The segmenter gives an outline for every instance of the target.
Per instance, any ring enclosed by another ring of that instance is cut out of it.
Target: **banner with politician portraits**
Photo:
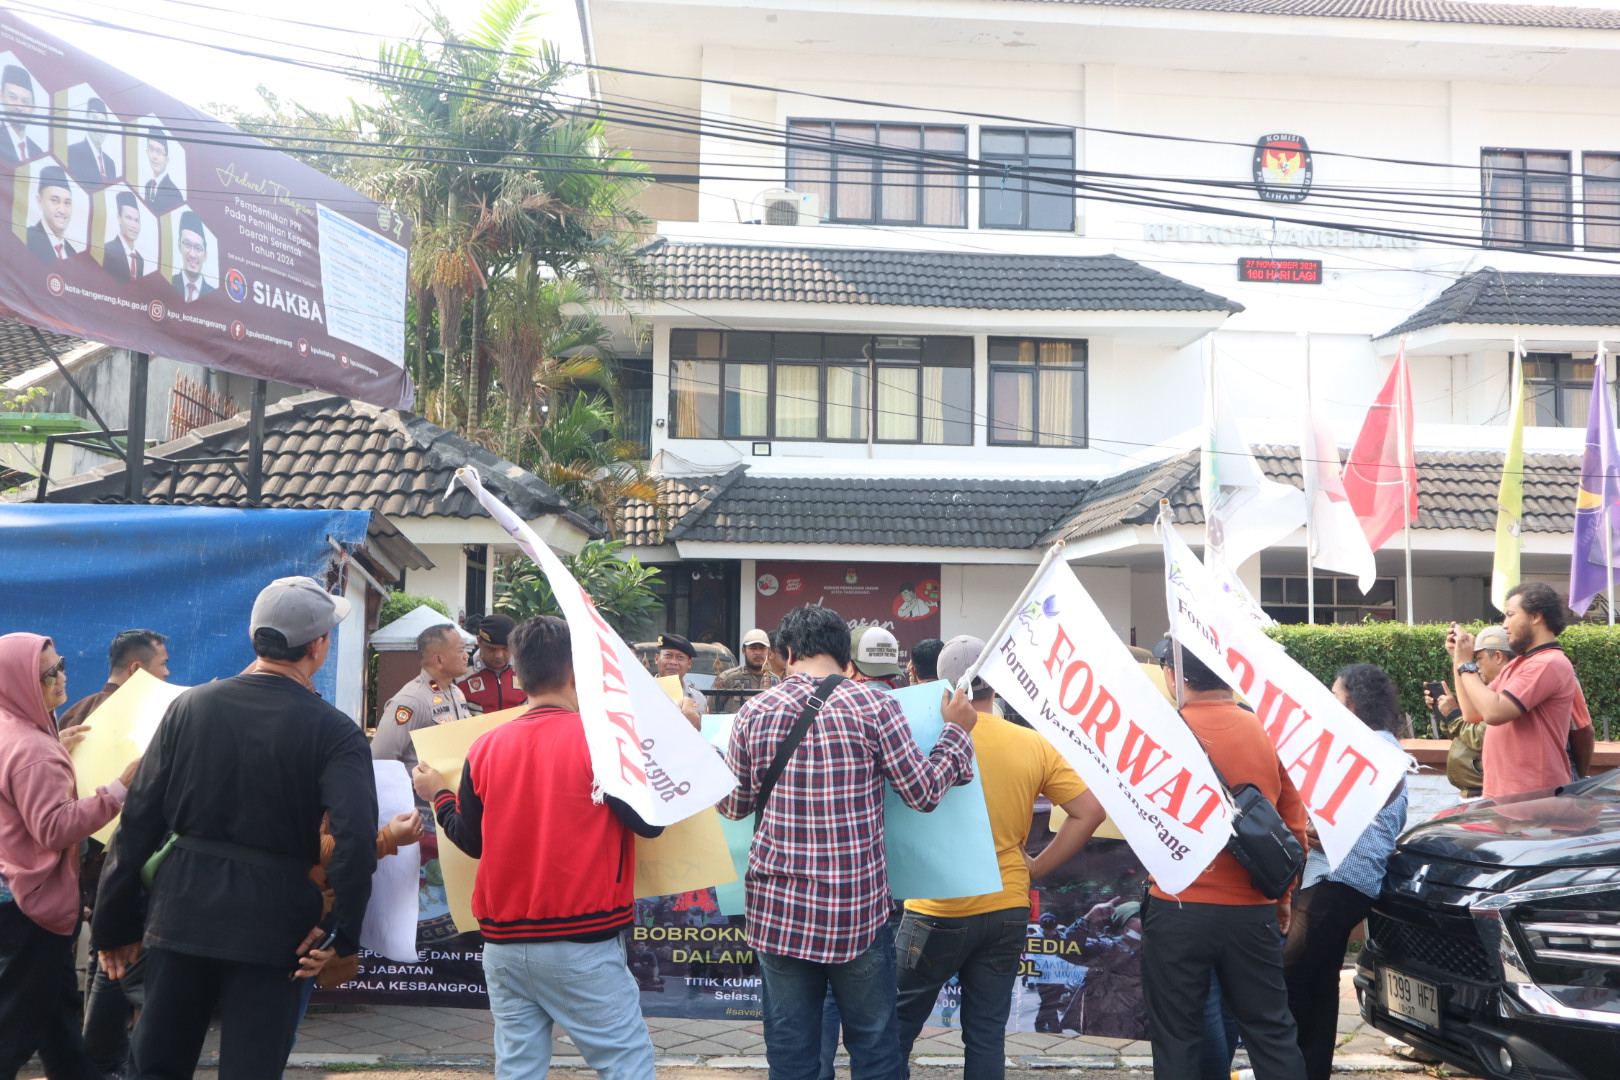
[[[9,229],[0,229],[0,311],[65,334],[226,371],[324,390],[391,408],[411,408],[415,393],[405,363],[405,323],[410,223],[399,214],[277,150],[122,73],[65,42],[0,9],[0,200],[9,210]]]

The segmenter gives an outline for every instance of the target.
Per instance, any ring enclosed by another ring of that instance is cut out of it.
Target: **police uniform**
[[[424,671],[403,687],[385,706],[371,746],[373,760],[399,760],[410,770],[417,764],[417,755],[410,736],[413,731],[433,725],[464,719],[470,715],[465,697],[455,685],[441,684]]]
[[[526,696],[515,674],[515,667],[509,663],[504,669],[497,672],[485,667],[480,656],[480,661],[465,678],[455,684],[464,696],[469,710],[472,714],[491,713],[525,704]]]

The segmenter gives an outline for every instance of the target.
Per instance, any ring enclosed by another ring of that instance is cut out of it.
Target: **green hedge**
[[[1449,682],[1449,662],[1443,646],[1450,624],[1375,623],[1330,625],[1279,625],[1266,630],[1302,665],[1329,686],[1339,669],[1351,663],[1374,663],[1390,673],[1401,693],[1403,705],[1420,737],[1432,737],[1429,712],[1423,701],[1423,682],[1434,680]],[[1620,627],[1579,623],[1567,629],[1559,639],[1576,670],[1601,740],[1620,736]]]

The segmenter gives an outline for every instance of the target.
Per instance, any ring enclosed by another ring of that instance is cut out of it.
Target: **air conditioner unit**
[[[763,224],[782,226],[807,226],[820,224],[819,194],[811,193],[802,193],[780,188],[766,191],[758,198],[757,203],[761,210],[760,220]]]

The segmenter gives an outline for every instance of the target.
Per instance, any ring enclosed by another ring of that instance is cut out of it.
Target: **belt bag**
[[[1292,830],[1288,827],[1271,801],[1253,784],[1243,784],[1228,791],[1234,806],[1233,824],[1234,833],[1225,848],[1249,874],[1254,887],[1269,899],[1278,899],[1285,895],[1297,879],[1306,859],[1305,850]]]

